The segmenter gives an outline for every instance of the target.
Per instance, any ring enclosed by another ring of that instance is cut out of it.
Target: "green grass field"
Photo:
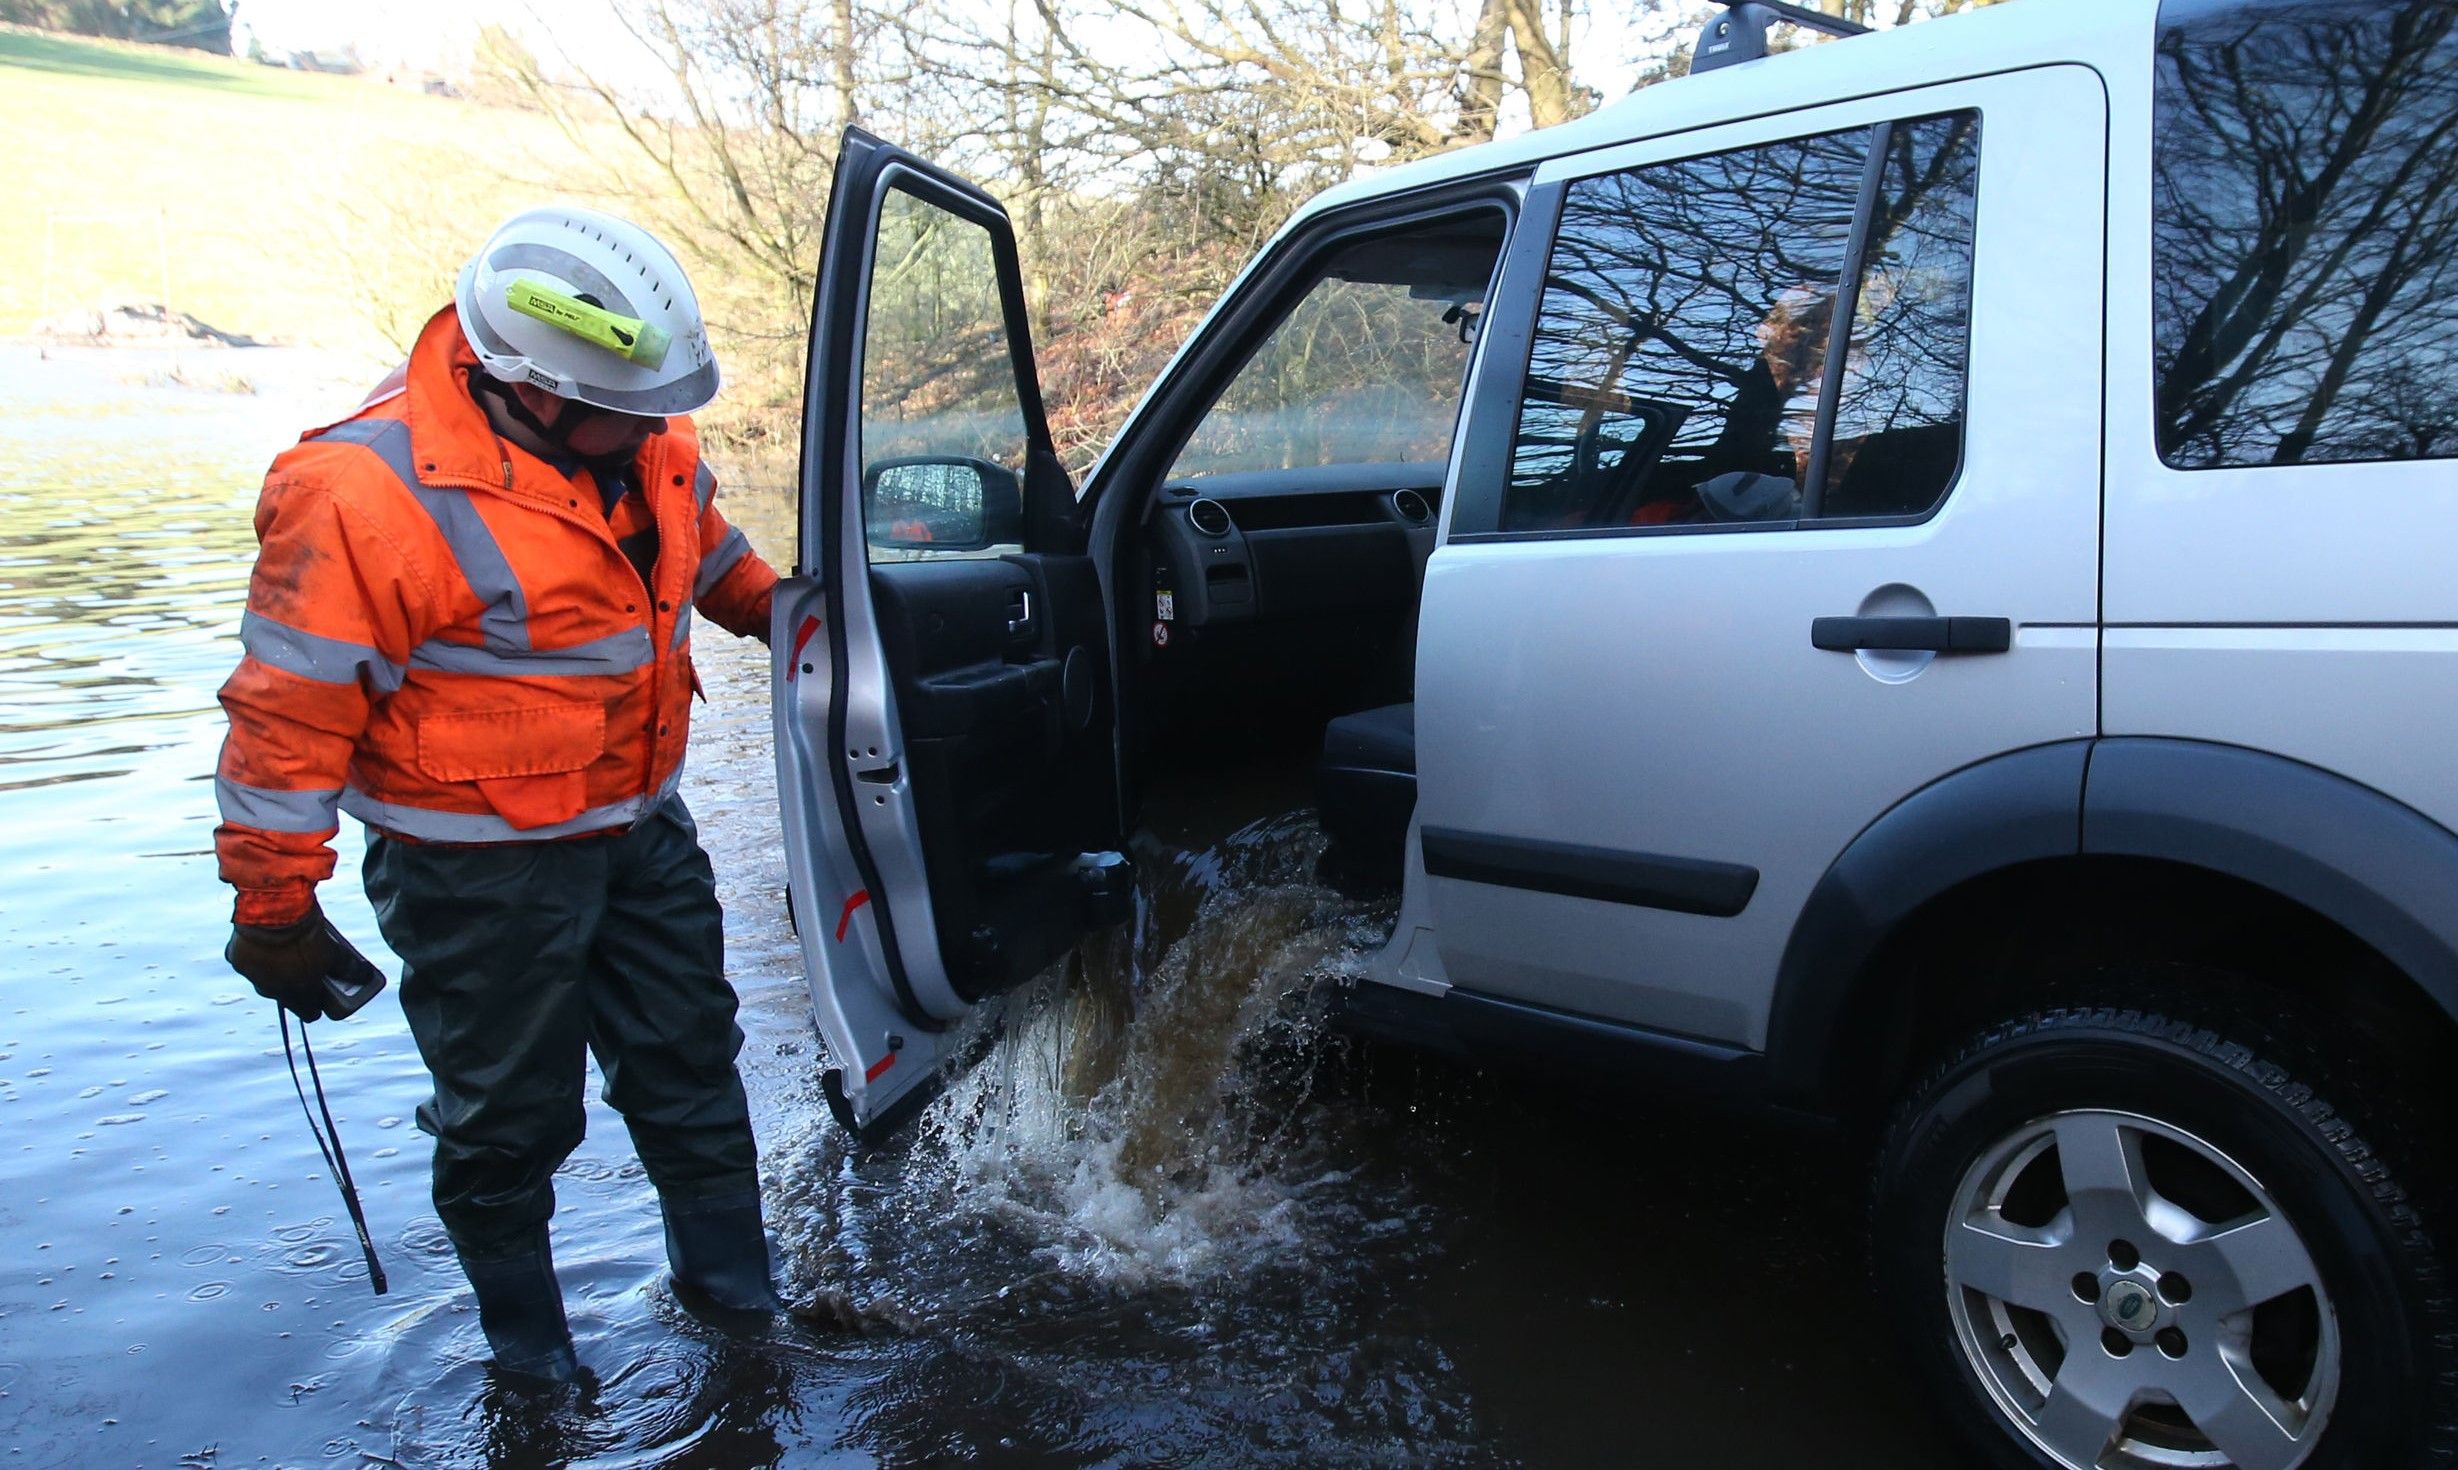
[[[368,80],[301,74],[187,51],[123,46],[0,27],[0,155],[8,159],[14,220],[0,235],[0,336],[27,331],[49,312],[163,299],[221,329],[267,339],[381,354],[449,291],[449,270],[503,213],[537,197],[589,197],[586,160],[544,116],[428,96]]]

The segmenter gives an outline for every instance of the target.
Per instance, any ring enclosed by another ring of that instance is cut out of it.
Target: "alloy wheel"
[[[2305,1241],[2275,1199],[2251,1173],[2211,1143],[2151,1118],[2113,1110],[2060,1112],[2025,1124],[1983,1152],[1964,1174],[1947,1221],[1943,1251],[1949,1312],[1968,1366],[2015,1428],[2065,1470],[2295,1470],[2323,1436],[2339,1386],[2341,1363],[2336,1315]]]

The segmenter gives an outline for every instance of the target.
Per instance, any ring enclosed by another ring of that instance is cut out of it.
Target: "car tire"
[[[2428,1156],[2400,1150],[2393,1090],[2349,1048],[2321,1049],[2324,1028],[2188,1019],[2211,1013],[2213,991],[2129,986],[2124,993],[2183,1004],[2043,1009],[1992,1025],[1951,1050],[1905,1097],[1881,1143],[1872,1193],[1872,1264],[1876,1286],[1930,1401],[1987,1463],[2013,1470],[2139,1470],[2230,1465],[2242,1470],[2370,1470],[2458,1464],[2458,1331],[2439,1253],[2395,1169]],[[2363,1132],[2341,1108],[2366,1106]]]

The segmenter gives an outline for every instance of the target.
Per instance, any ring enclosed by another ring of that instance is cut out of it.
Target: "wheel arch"
[[[2010,975],[2136,955],[2205,962],[2219,955],[2292,986],[2322,971],[2401,1044],[2437,1058],[2458,1057],[2458,902],[2458,835],[2378,791],[2305,764],[2238,747],[2186,740],[2123,737],[2063,742],[2013,752],[1955,772],[1897,804],[1840,853],[1801,910],[1779,966],[1766,1051],[1766,1084],[1780,1104],[1843,1114],[1880,1099],[1939,1022],[1938,1011],[1984,1011],[1991,997],[1971,980],[1983,969]]]

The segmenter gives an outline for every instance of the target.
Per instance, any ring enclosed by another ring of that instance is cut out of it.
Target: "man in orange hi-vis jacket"
[[[220,693],[231,724],[217,773],[219,869],[238,890],[230,962],[263,993],[308,1020],[323,1015],[321,980],[348,948],[315,904],[342,810],[370,829],[364,878],[386,941],[402,959],[401,1004],[435,1084],[418,1122],[435,1139],[434,1202],[472,1286],[498,1368],[561,1381],[578,1369],[548,1244],[553,1172],[583,1136],[584,1050],[594,1052],[663,1208],[669,1263],[686,1294],[737,1312],[776,1310],[735,1023],[711,868],[677,789],[696,681],[689,656],[694,609],[735,634],[765,638],[775,574],[718,512],[689,418],[715,396],[719,378],[692,290],[673,254],[640,227],[590,210],[556,207],[527,211],[500,226],[461,274],[454,303],[429,320],[405,364],[350,418],[307,435],[271,465],[255,517],[260,544],[241,633],[247,655]]]

